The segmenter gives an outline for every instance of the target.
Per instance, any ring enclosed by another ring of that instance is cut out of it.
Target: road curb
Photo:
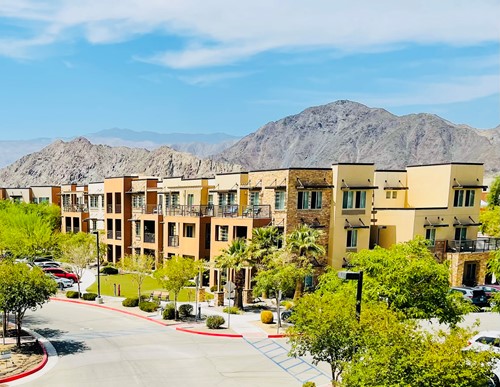
[[[42,349],[43,353],[43,357],[41,362],[36,366],[33,368],[29,370],[16,375],[14,375],[1,379],[0,378],[0,383],[6,383],[10,382],[26,377],[35,373],[39,371],[47,364],[48,360],[48,355],[45,347],[41,341],[38,341],[38,343]]]
[[[241,334],[220,333],[214,333],[210,332],[198,331],[186,328],[178,327],[175,330],[187,333],[203,335],[210,336],[220,337],[237,338],[243,338],[243,335]]]
[[[139,318],[144,319],[148,321],[156,323],[163,326],[168,326],[179,325],[177,324],[171,324],[164,322],[160,320],[145,316],[135,313],[104,305],[98,304],[93,304],[88,302],[71,299],[65,299],[61,298],[51,297],[50,300],[55,301],[64,302],[83,305],[95,307],[104,309],[117,312]]]

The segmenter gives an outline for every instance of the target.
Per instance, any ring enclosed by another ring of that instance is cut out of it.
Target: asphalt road
[[[244,339],[210,337],[179,332],[170,327],[165,327],[145,320],[98,308],[81,305],[58,302],[51,302],[38,311],[26,313],[24,325],[49,339],[57,352],[57,356],[51,356],[48,364],[41,372],[9,385],[44,386],[108,386],[208,386],[241,386],[302,386],[301,382],[283,367],[268,357],[252,343]]]

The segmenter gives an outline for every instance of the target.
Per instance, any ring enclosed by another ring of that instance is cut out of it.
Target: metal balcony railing
[[[473,240],[454,240],[448,241],[447,251],[452,252],[481,252],[492,251],[500,249],[500,238],[490,238],[486,237],[484,238],[480,238]]]
[[[88,207],[85,205],[64,205],[63,207],[63,211],[66,212],[88,212]]]
[[[145,232],[144,235],[144,242],[149,243],[155,243],[155,233],[151,233]]]
[[[236,217],[251,218],[260,219],[271,218],[271,210],[270,205],[239,205],[233,204],[231,205],[223,205],[215,206],[214,211],[214,216],[219,217]]]
[[[150,214],[160,214],[162,213],[160,205],[152,204],[147,204],[149,205],[144,205],[140,206],[132,207],[132,211],[133,213]]]
[[[175,205],[173,206],[167,206],[165,209],[165,216],[178,216],[197,217],[214,216],[214,205]]]
[[[168,246],[171,247],[178,247],[179,245],[179,236],[177,235],[171,235],[173,236],[168,236]]]

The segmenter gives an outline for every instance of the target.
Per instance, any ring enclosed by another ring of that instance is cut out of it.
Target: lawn
[[[120,284],[120,296],[125,297],[137,297],[137,283],[133,281],[131,274],[119,274],[115,275],[100,275],[101,287],[101,295],[113,296],[119,294],[114,294],[114,284],[116,284],[116,289]],[[155,278],[147,276],[145,279],[141,287],[141,294],[148,296],[154,291],[164,291]],[[183,288],[178,297],[178,301],[183,302],[195,302],[195,288]],[[97,293],[97,281],[87,288],[87,291]],[[173,294],[171,297],[171,301],[173,301]]]

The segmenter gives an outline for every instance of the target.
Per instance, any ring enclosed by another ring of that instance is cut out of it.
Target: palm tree
[[[266,265],[267,262],[273,254],[279,247],[282,237],[277,227],[273,226],[266,227],[260,227],[252,230],[252,238],[250,242],[249,249],[250,259],[254,265],[261,266]]]
[[[235,306],[242,310],[243,306],[243,299],[244,275],[244,268],[249,266],[249,248],[245,239],[237,238],[231,242],[227,249],[224,249],[220,252],[223,253],[216,258],[216,266],[223,269],[234,270],[235,274]]]
[[[319,230],[311,228],[310,226],[304,224],[299,226],[289,234],[287,235],[286,242],[286,248],[292,256],[293,260],[298,267],[305,267],[310,266],[313,262],[317,264],[317,258],[324,256],[326,252],[324,247],[319,242],[322,234]],[[298,281],[295,290],[294,299],[298,299],[301,295],[303,291],[303,279]]]

